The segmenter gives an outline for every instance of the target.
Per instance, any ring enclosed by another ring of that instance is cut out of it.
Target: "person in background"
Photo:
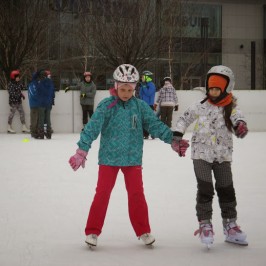
[[[8,118],[8,125],[7,132],[13,134],[17,132],[12,128],[12,122],[16,111],[18,111],[20,115],[20,119],[22,126],[22,132],[25,133],[30,133],[30,130],[26,127],[24,110],[22,104],[22,99],[25,100],[25,96],[22,92],[25,88],[23,84],[20,81],[20,71],[18,70],[12,70],[10,74],[10,81],[8,85],[10,112]]]
[[[156,92],[156,88],[154,82],[153,84],[152,79],[153,74],[152,72],[145,70],[147,71],[143,71],[141,75],[141,80],[139,90],[139,98],[146,102],[150,107],[153,111],[154,109],[154,101]],[[149,137],[149,132],[146,130],[145,129],[143,133],[144,139],[148,139]],[[151,137],[154,138],[154,136]]]
[[[36,98],[37,97],[39,102],[38,115],[38,123],[37,134],[36,138],[39,139],[44,139],[45,135],[47,139],[51,139],[52,134],[51,127],[50,111],[54,100],[54,85],[51,79],[48,78],[47,75],[46,71],[42,69],[38,71],[37,76],[37,88],[36,92],[37,92]],[[47,129],[45,133],[44,131],[44,123],[45,119],[47,123]]]
[[[143,240],[144,244],[152,245],[156,239],[151,234],[151,230],[149,221],[148,208],[145,198],[142,177],[143,135],[143,129],[150,131],[154,136],[171,145],[174,150],[179,153],[180,156],[184,156],[184,149],[179,144],[173,142],[173,134],[171,130],[154,115],[153,110],[143,101],[133,96],[134,90],[139,79],[139,74],[136,68],[129,64],[122,64],[115,69],[113,76],[115,83],[114,87],[110,92],[111,96],[102,100],[97,107],[92,117],[81,133],[77,151],[69,160],[69,163],[75,172],[81,165],[84,169],[87,155],[93,142],[101,133],[99,153],[99,166],[98,179],[96,191],[90,210],[85,230],[86,238],[85,242],[91,246],[96,246],[98,237],[101,234],[110,198],[119,170],[123,171],[128,197],[128,205],[129,217],[134,230],[137,237]],[[182,142],[185,148],[189,141],[182,140]]]
[[[70,90],[79,90],[80,92],[80,102],[82,109],[82,116],[83,128],[88,122],[88,114],[91,119],[94,111],[94,100],[96,93],[96,86],[93,81],[92,78],[92,74],[93,73],[85,71],[83,75],[84,80],[82,82],[75,86],[69,86],[65,89],[65,93],[66,92]]]
[[[231,69],[222,65],[212,67],[208,72],[206,80],[206,98],[200,102],[191,105],[177,121],[176,131],[174,133],[176,141],[181,140],[183,135],[190,124],[196,121],[192,136],[191,157],[193,161],[197,184],[196,211],[199,224],[199,229],[195,231],[195,235],[199,234],[200,240],[209,247],[214,241],[213,234],[212,215],[213,211],[212,206],[215,187],[220,205],[224,235],[227,242],[243,245],[248,245],[246,238],[247,236],[236,223],[237,217],[236,205],[237,204],[233,182],[231,166],[233,147],[233,133],[239,138],[244,138],[248,132],[247,123],[240,109],[238,108],[236,100],[232,93],[235,83],[235,78]],[[215,186],[212,179],[212,171],[215,179]]]
[[[44,128],[44,132],[46,136],[47,134],[47,118],[50,117],[50,114],[52,110],[52,107],[55,103],[55,88],[53,83],[54,91],[54,93],[52,103],[52,105],[46,108],[45,111]],[[45,70],[47,78],[49,78],[52,82],[53,84],[51,72],[50,70]],[[51,123],[51,120],[50,122],[50,129],[51,133],[54,133]]]
[[[39,80],[38,79],[38,72],[34,72],[32,76],[32,80],[31,81],[28,85],[28,95],[30,110],[30,129],[31,135],[33,138],[37,138],[38,124],[39,109],[40,105],[40,101],[37,94],[38,84]]]
[[[160,110],[160,115],[162,122],[164,122],[170,129],[172,126],[172,120],[173,110],[178,112],[178,100],[175,88],[173,87],[171,78],[166,76],[163,80],[163,86],[160,90],[158,94],[158,97],[155,106],[156,110],[158,105]]]

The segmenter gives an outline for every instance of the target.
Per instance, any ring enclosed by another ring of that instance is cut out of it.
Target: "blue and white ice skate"
[[[224,226],[225,243],[226,242],[236,244],[243,246],[248,246],[248,242],[246,240],[247,236],[240,228],[236,223],[235,221],[233,221],[226,223]]]

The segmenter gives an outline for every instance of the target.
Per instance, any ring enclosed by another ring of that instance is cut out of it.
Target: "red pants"
[[[101,165],[99,167],[98,181],[96,189],[96,193],[93,200],[90,210],[85,231],[85,235],[94,234],[99,235],[101,234],[108,206],[111,193],[116,181],[117,175],[119,170],[123,171],[128,197],[128,201],[129,217],[134,230],[137,236],[139,236],[145,233],[150,233],[150,229],[147,204],[145,199],[142,178],[142,166],[133,166],[121,167]]]

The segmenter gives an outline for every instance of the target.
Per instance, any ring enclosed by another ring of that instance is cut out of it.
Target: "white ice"
[[[97,159],[99,140],[95,141],[89,153],[85,168],[74,172],[67,163],[69,158],[77,148],[78,134],[54,134],[51,140],[36,140],[22,134],[9,135],[0,134],[0,266],[125,266],[157,265],[176,266],[222,266],[226,265],[243,266],[266,266],[266,260],[266,133],[251,132],[244,140],[234,138],[234,160],[232,166],[237,199],[238,221],[240,226],[248,234],[249,247],[242,247],[225,243],[223,234],[219,207],[215,195],[213,221],[215,233],[215,242],[210,250],[201,244],[198,238],[193,235],[198,226],[195,211],[196,183],[189,151],[186,158],[180,158],[171,150],[170,146],[158,140],[146,140],[144,147],[143,175],[146,197],[149,208],[150,222],[153,235],[157,238],[153,248],[147,248],[135,236],[128,217],[127,208],[127,197],[122,174],[118,176],[117,182],[112,194],[103,231],[98,240],[98,247],[91,251],[85,244],[84,228],[96,185],[98,168]],[[184,138],[190,138],[192,134],[188,133]]]

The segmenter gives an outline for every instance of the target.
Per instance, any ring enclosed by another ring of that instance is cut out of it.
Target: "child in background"
[[[236,205],[237,205],[234,187],[232,177],[231,166],[233,146],[233,140],[232,135],[234,134],[239,138],[244,138],[248,131],[245,119],[242,113],[237,106],[236,100],[232,94],[235,83],[234,75],[231,69],[225,66],[219,65],[211,68],[207,74],[206,85],[206,97],[203,101],[196,103],[187,109],[183,115],[178,119],[176,129],[174,133],[176,140],[181,139],[187,128],[191,124],[196,120],[191,143],[191,157],[193,161],[197,184],[196,212],[199,223],[199,230],[195,231],[195,235],[199,234],[201,242],[205,244],[209,247],[214,241],[213,237],[212,214],[212,204],[214,193],[214,187],[212,179],[212,171],[215,179],[215,187],[219,201],[223,223],[223,227],[226,241],[242,245],[248,245],[245,234],[236,223],[237,217]]]
[[[170,129],[172,126],[172,119],[173,111],[178,111],[178,100],[175,88],[173,87],[171,78],[166,76],[163,80],[163,85],[159,92],[158,93],[158,98],[156,102],[155,107],[155,109],[158,105],[160,109],[160,117],[163,123],[164,122]]]
[[[173,136],[172,131],[155,116],[152,109],[143,101],[133,96],[134,90],[139,79],[139,74],[137,70],[134,66],[127,64],[122,64],[114,72],[113,77],[115,81],[114,89],[110,92],[112,96],[101,101],[90,120],[81,133],[76,154],[70,158],[69,163],[75,172],[80,166],[85,167],[86,157],[93,141],[101,134],[99,154],[99,170],[97,187],[95,196],[91,206],[85,230],[86,238],[86,243],[90,246],[97,246],[97,237],[101,234],[111,193],[116,181],[119,170],[123,171],[128,197],[128,204],[130,220],[137,237],[143,240],[146,245],[151,245],[156,240],[150,233],[151,231],[149,222],[148,209],[144,193],[142,178],[143,133],[143,128],[154,136],[169,144],[173,143]],[[184,156],[184,150],[176,142],[175,151]],[[184,139],[182,143],[188,145],[187,141]]]
[[[8,127],[7,132],[12,134],[17,133],[13,130],[12,126],[13,118],[17,109],[20,115],[20,119],[22,126],[22,132],[25,133],[30,133],[30,130],[26,127],[25,120],[25,115],[24,110],[22,104],[22,99],[25,100],[25,97],[22,91],[25,87],[20,81],[20,71],[18,70],[12,70],[10,74],[10,79],[11,79],[8,85],[9,101],[10,109],[10,113],[8,117]]]
[[[65,88],[65,92],[66,92],[70,90],[79,90],[80,92],[80,104],[82,108],[82,116],[83,128],[88,122],[88,114],[90,119],[91,118],[93,114],[94,108],[94,101],[96,93],[96,86],[92,79],[92,73],[87,71],[86,70],[83,74],[83,81],[78,84],[79,85],[73,86],[69,86]]]
[[[139,98],[146,102],[150,107],[153,111],[154,109],[154,103],[156,91],[156,89],[155,85],[152,80],[153,73],[147,70],[146,70],[142,72],[141,77],[141,81],[139,85]],[[143,135],[144,139],[148,139],[149,137],[149,132],[148,132],[145,130],[144,129]],[[152,139],[154,139],[154,136],[152,136]]]

